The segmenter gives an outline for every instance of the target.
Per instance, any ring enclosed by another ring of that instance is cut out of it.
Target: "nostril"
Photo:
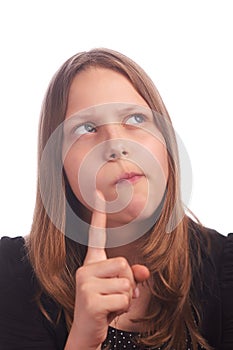
[[[115,153],[111,153],[113,154],[110,154],[110,158],[116,159],[114,158],[116,158],[116,154]]]

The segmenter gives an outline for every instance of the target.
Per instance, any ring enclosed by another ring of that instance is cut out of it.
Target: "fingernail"
[[[133,296],[134,298],[138,298],[140,294],[139,288],[137,286],[134,290]]]

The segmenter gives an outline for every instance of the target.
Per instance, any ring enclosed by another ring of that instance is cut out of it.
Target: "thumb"
[[[141,283],[145,281],[150,277],[150,273],[148,268],[146,266],[138,264],[134,264],[136,265],[132,265],[131,267],[136,283]]]

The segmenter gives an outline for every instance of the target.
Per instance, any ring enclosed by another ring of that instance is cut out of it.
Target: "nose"
[[[116,161],[117,159],[124,158],[128,157],[130,155],[129,144],[129,140],[123,130],[124,127],[121,125],[111,124],[113,125],[106,125],[104,128],[105,139],[104,144],[104,159],[107,161]]]
[[[111,161],[116,160],[122,158],[126,158],[128,155],[128,151],[125,150],[122,144],[121,139],[119,140],[114,140],[117,142],[112,143],[112,141],[110,146],[108,142],[108,147],[106,144],[105,158],[107,161]]]

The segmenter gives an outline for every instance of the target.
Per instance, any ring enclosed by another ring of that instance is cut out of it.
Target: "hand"
[[[117,316],[128,311],[133,298],[138,296],[137,283],[142,282],[149,277],[149,271],[145,266],[137,265],[130,267],[126,259],[122,257],[107,259],[106,253],[104,248],[106,240],[106,212],[94,210],[89,233],[88,249],[83,266],[78,269],[76,273],[76,298],[74,314],[74,319],[70,335],[74,334],[76,347],[72,349],[96,349],[100,349],[102,342],[106,339],[109,323]]]

